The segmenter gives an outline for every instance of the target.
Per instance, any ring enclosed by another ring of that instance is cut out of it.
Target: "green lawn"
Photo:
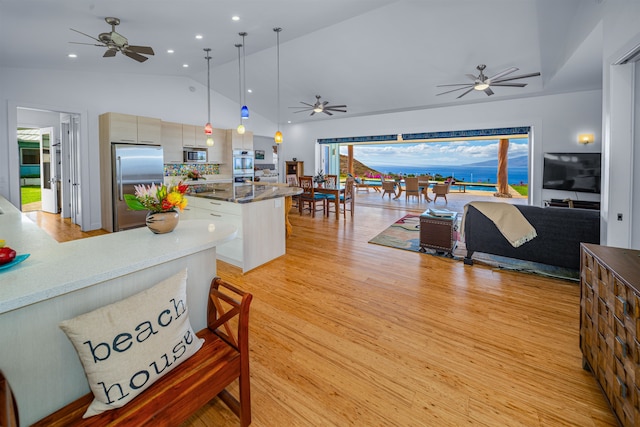
[[[523,196],[527,196],[528,194],[528,185],[511,185],[511,187],[521,195]]]
[[[40,186],[22,186],[21,189],[22,204],[26,204],[41,201],[41,190]]]

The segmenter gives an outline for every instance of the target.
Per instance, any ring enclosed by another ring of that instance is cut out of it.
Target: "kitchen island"
[[[26,260],[8,269],[0,270],[0,367],[11,384],[17,400],[22,425],[29,425],[49,413],[88,392],[87,380],[74,348],[58,326],[59,322],[125,298],[150,287],[185,268],[188,272],[187,298],[192,326],[196,331],[205,327],[207,298],[210,281],[216,275],[216,247],[234,238],[238,229],[232,224],[211,219],[189,220],[183,218],[173,232],[161,235],[152,234],[146,227],[62,243],[58,243],[6,200],[0,196],[0,237],[19,254],[31,254]]]
[[[301,188],[274,184],[245,183],[191,185],[191,192],[188,196],[188,206],[181,214],[181,218],[198,219],[214,218],[220,221],[231,223],[239,229],[235,239],[218,247],[218,259],[240,267],[245,272],[285,254],[286,246],[286,227],[288,210],[285,209],[285,199],[301,193]]]

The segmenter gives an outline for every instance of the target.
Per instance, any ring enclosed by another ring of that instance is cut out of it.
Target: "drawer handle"
[[[222,204],[219,202],[215,202],[211,201],[208,203],[219,206]]]
[[[221,217],[223,216],[218,214],[212,213],[208,213],[212,216],[217,217]]]
[[[615,340],[621,345],[622,349],[622,355],[625,357],[627,357],[628,353],[628,348],[626,342],[619,336],[615,336]]]
[[[627,397],[627,387],[621,379],[617,376],[616,375],[616,379],[618,383],[619,387],[619,391],[620,397],[625,398]]]

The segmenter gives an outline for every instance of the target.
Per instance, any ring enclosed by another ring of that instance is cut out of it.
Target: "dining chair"
[[[343,214],[343,215],[346,220],[346,211],[349,209],[352,219],[354,215],[355,201],[355,181],[353,177],[351,177],[346,180],[344,193],[340,195],[340,204]]]
[[[0,426],[5,427],[19,427],[19,415],[16,400],[9,383],[0,370]]]
[[[313,176],[300,176],[299,179],[300,187],[304,190],[299,196],[298,206],[300,215],[302,215],[306,203],[314,218],[317,210],[317,204],[322,204],[322,211],[325,212],[326,208],[327,200],[324,194],[319,194],[315,193],[313,180]]]
[[[382,198],[384,198],[385,194],[389,194],[389,199],[391,199],[391,195],[395,195],[396,194],[395,190],[396,184],[394,180],[387,180],[383,177],[381,177],[381,184],[383,192],[382,193]]]
[[[325,175],[325,181],[324,185],[328,188],[336,188],[336,186],[338,182],[338,176],[336,175]]]
[[[287,174],[286,177],[286,181],[289,187],[299,187],[298,177],[297,174]],[[292,203],[293,201],[292,207],[298,208],[299,204],[299,195],[294,195],[296,196],[291,196],[292,198]]]
[[[407,202],[410,196],[417,197],[419,203],[421,199],[421,195],[419,187],[419,177],[405,177],[405,198]]]

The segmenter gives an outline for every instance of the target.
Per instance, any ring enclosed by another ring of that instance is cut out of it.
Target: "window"
[[[39,148],[20,148],[20,165],[40,165],[40,152]]]

